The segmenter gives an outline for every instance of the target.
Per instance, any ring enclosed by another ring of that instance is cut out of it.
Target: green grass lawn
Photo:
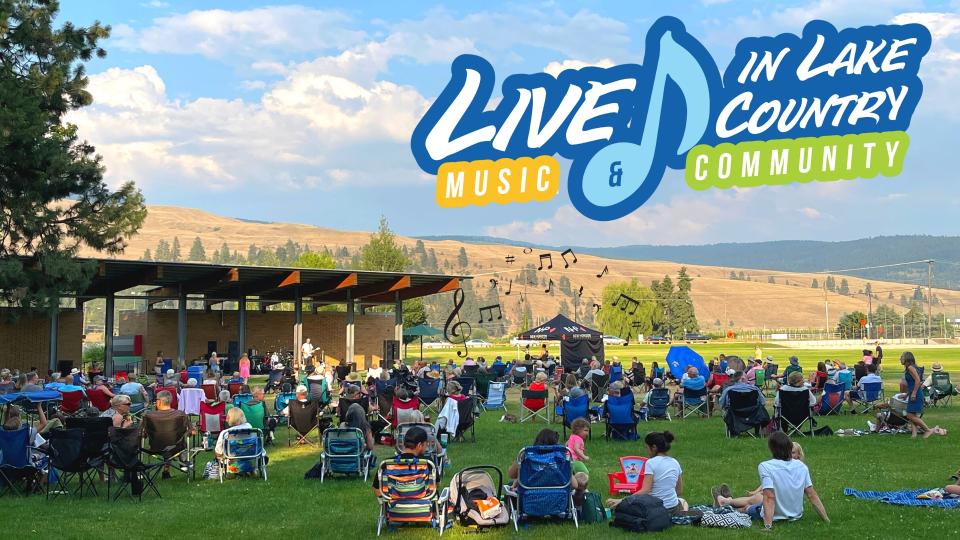
[[[37,496],[26,499],[7,497],[0,502],[0,520],[6,525],[5,538],[100,538],[118,535],[140,538],[208,538],[218,536],[272,538],[329,537],[370,538],[375,535],[377,504],[368,483],[355,479],[303,480],[303,473],[318,460],[318,448],[287,448],[283,429],[278,432],[279,443],[270,448],[269,481],[243,480],[187,482],[180,476],[160,482],[161,499],[146,495],[142,503],[126,500],[110,504],[103,498],[61,498],[48,502]],[[675,527],[663,533],[674,538],[758,536],[826,538],[840,535],[861,538],[910,538],[960,535],[960,516],[955,511],[899,507],[843,497],[843,487],[880,490],[943,486],[960,464],[956,449],[960,423],[957,404],[945,409],[927,409],[926,421],[946,427],[950,435],[915,441],[906,436],[834,437],[802,440],[814,482],[833,522],[822,524],[810,506],[801,522],[778,524],[772,534],[757,526],[747,531],[704,530],[692,527]],[[649,422],[638,425],[641,436],[648,431],[670,429],[677,437],[672,454],[684,467],[684,497],[693,504],[708,503],[710,486],[726,480],[737,493],[757,487],[756,465],[769,456],[764,439],[725,439],[722,420],[714,418]],[[445,477],[466,466],[493,463],[504,470],[544,424],[506,424],[498,422],[501,413],[491,412],[478,418],[476,443],[450,443],[451,469]],[[644,453],[640,442],[606,442],[602,437],[603,424],[597,424],[592,441],[587,441],[592,488],[606,498],[606,473],[617,469],[619,456]],[[571,524],[532,523],[519,534],[529,538],[624,536],[630,534],[604,525],[585,526],[576,532]],[[787,350],[764,347],[783,367],[789,354],[799,355],[806,371],[820,358],[840,358],[850,363],[857,359],[856,350],[834,351]],[[917,352],[922,366],[942,361],[949,371],[960,372],[960,349],[924,349]],[[902,371],[896,362],[900,352],[892,347],[886,351],[884,379],[892,391]],[[646,362],[663,357],[666,347],[641,347],[616,351],[622,362],[637,354]],[[821,418],[820,425],[864,428],[868,415]],[[709,358],[722,351],[748,357],[754,346],[696,346]],[[432,538],[436,531],[408,528],[384,534],[389,538]],[[487,533],[486,538],[514,536],[512,527]],[[518,390],[509,393],[510,412],[518,412]],[[443,536],[463,537],[466,533],[457,525]],[[379,447],[379,457],[391,455],[390,449]],[[449,351],[433,356],[444,360],[452,355]]]

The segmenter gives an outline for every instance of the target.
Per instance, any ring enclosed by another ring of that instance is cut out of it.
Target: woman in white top
[[[218,460],[223,458],[224,452],[224,447],[226,440],[226,435],[230,432],[242,429],[251,429],[252,427],[247,421],[241,408],[237,407],[233,407],[227,411],[226,420],[228,428],[221,431],[215,445],[215,454]]]
[[[667,430],[663,432],[651,432],[647,434],[644,440],[649,457],[645,465],[641,489],[636,493],[643,494],[648,494],[661,500],[664,506],[671,515],[684,515],[688,508],[687,502],[680,497],[682,493],[682,470],[677,460],[667,455],[675,436]],[[609,499],[607,505],[613,507],[621,501],[616,499]]]

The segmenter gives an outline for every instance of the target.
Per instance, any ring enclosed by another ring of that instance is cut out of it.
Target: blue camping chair
[[[682,419],[686,418],[694,414],[699,414],[708,417],[710,416],[710,409],[708,399],[709,389],[705,387],[699,390],[684,389],[682,397],[678,396],[677,404],[681,418]]]
[[[30,461],[30,428],[24,424],[20,429],[12,431],[0,430],[0,496],[10,492],[26,496],[34,487],[39,485],[41,470]]]
[[[224,454],[220,461],[219,472],[219,477],[221,484],[225,476],[229,474],[242,475],[250,475],[258,473],[263,480],[267,480],[266,459],[266,453],[264,448],[262,431],[258,429],[244,428],[246,429],[233,429],[225,433]]]
[[[332,474],[350,475],[354,474],[363,476],[365,482],[367,479],[372,459],[372,454],[364,448],[364,436],[359,428],[329,428],[323,431],[323,451],[321,455],[321,470],[320,479],[322,483],[327,475]]]
[[[425,377],[417,380],[420,401],[426,411],[432,411],[435,415],[440,413],[438,405],[442,384],[442,379],[436,379]]]
[[[482,403],[483,410],[503,409],[506,413],[507,409],[505,403],[506,398],[505,394],[506,390],[506,382],[490,382],[486,399]]]
[[[475,393],[476,384],[475,378],[471,377],[456,377],[454,380],[460,384],[462,388],[463,395],[470,395]]]
[[[626,395],[618,396],[608,396],[604,406],[604,415],[606,424],[605,435],[607,439],[626,440],[637,440],[637,428],[638,416],[634,410],[634,399],[632,393]]]
[[[623,381],[623,367],[620,365],[613,365],[610,367],[609,378],[609,384],[619,381]]]
[[[652,389],[649,401],[646,405],[647,407],[647,418],[664,418],[670,421],[669,407],[671,400],[669,392],[666,388],[655,388]]]
[[[664,381],[665,377],[665,368],[659,367],[655,368],[651,368],[651,380],[655,378],[659,378]]]
[[[567,439],[567,429],[570,429],[572,422],[578,418],[585,418],[589,420],[589,416],[590,396],[585,394],[584,395],[573,399],[566,397],[560,402],[563,427],[563,438]]]
[[[273,369],[269,372],[268,379],[266,386],[266,390],[276,390],[280,386],[283,376],[283,370],[277,369]]]
[[[495,363],[490,366],[489,371],[493,378],[498,381],[502,380],[504,376],[508,369],[508,365],[501,363]]]
[[[287,407],[288,402],[296,399],[296,393],[292,392],[281,392],[276,395],[274,406],[274,411],[277,416],[279,425],[285,425],[287,422],[287,417],[280,414],[283,409]]]
[[[825,383],[824,385],[818,414],[822,416],[835,414],[839,415],[841,411],[844,400],[844,384]]]
[[[837,375],[837,379],[838,383],[844,385],[844,389],[849,392],[852,389],[854,380],[854,373],[850,370],[840,370]]]
[[[871,383],[863,383],[862,388],[855,392],[856,397],[852,397],[852,401],[862,406],[857,412],[861,414],[868,412],[876,402],[882,401],[884,398],[883,381]]]
[[[244,393],[240,394],[235,394],[232,400],[232,404],[235,408],[246,404],[253,400],[253,395],[248,393]]]
[[[515,490],[511,488],[506,490],[508,500],[516,531],[519,531],[519,522],[531,517],[559,517],[565,519],[572,519],[577,528],[578,523],[573,500],[572,475],[572,457],[569,449],[561,445],[525,447],[518,455],[517,462],[519,466],[518,485]]]

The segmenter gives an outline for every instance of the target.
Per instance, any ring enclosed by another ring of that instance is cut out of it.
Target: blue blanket
[[[876,500],[890,504],[909,506],[956,508],[960,507],[960,498],[955,497],[940,499],[916,499],[917,496],[930,490],[931,489],[922,489],[891,491],[884,492],[880,491],[860,491],[850,488],[844,488],[844,494],[848,496],[853,496],[860,499],[872,500]]]

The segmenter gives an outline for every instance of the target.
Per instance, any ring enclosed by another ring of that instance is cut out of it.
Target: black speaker
[[[393,366],[394,362],[400,359],[400,342],[397,340],[384,340],[383,345],[383,360],[381,366],[389,368]]]
[[[68,374],[73,368],[73,360],[58,360],[57,365],[58,371],[62,374]]]

